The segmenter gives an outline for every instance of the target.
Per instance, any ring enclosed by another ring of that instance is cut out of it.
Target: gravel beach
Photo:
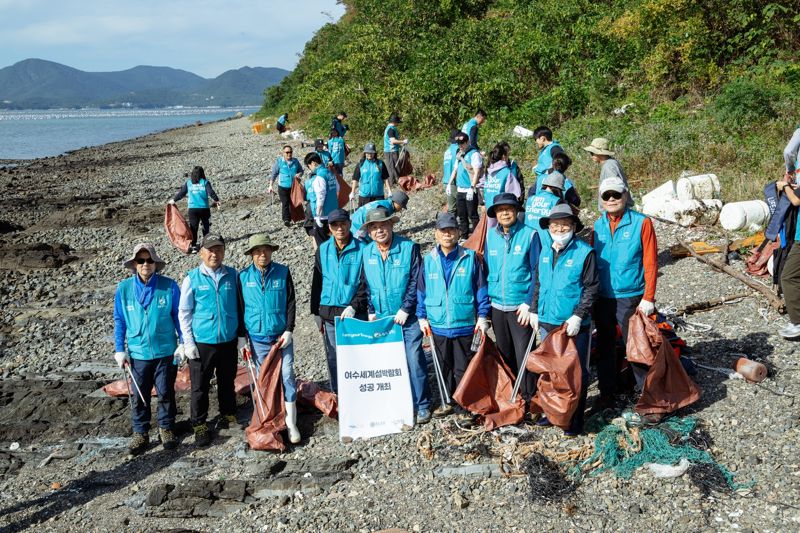
[[[163,231],[164,206],[193,165],[202,165],[222,201],[222,210],[212,212],[212,229],[228,239],[225,263],[238,268],[246,266],[245,245],[250,234],[267,231],[281,246],[274,259],[291,267],[297,291],[296,368],[298,377],[326,383],[323,343],[308,312],[313,257],[311,243],[300,227],[283,228],[278,200],[270,206],[266,179],[284,141],[274,136],[253,135],[245,118],[173,130],[0,169],[4,208],[0,219],[0,531],[373,531],[395,527],[410,531],[786,531],[800,530],[800,355],[797,344],[783,340],[776,332],[788,320],[755,295],[686,319],[698,325],[677,332],[690,346],[695,361],[705,366],[730,368],[741,353],[766,364],[771,373],[761,387],[700,367],[694,378],[703,391],[702,400],[679,415],[696,417],[711,439],[710,454],[751,488],[737,492],[708,491],[685,475],[662,480],[643,467],[627,480],[608,472],[583,477],[575,492],[554,503],[531,502],[528,479],[515,452],[531,442],[553,452],[590,449],[593,436],[565,439],[557,428],[520,427],[519,431],[460,430],[449,417],[398,435],[340,444],[337,423],[314,412],[300,412],[301,443],[283,454],[249,451],[240,428],[224,430],[208,449],[195,449],[188,431],[188,394],[179,394],[180,447],[171,453],[154,444],[145,455],[130,460],[125,453],[130,430],[127,399],[110,399],[94,391],[120,376],[113,360],[113,297],[116,284],[128,274],[120,264],[136,241],[151,240],[168,265],[162,273],[179,281],[200,259],[183,255],[170,245]],[[661,266],[656,303],[662,310],[748,291],[740,282],[691,258],[673,260],[668,249],[678,238],[722,240],[720,230],[678,228],[656,222]],[[444,199],[440,186],[413,194],[397,230],[421,243],[424,253],[433,243],[433,220]],[[241,397],[240,422],[248,423],[252,407]],[[293,140],[297,154],[306,152]],[[741,260],[730,264],[743,271]]]

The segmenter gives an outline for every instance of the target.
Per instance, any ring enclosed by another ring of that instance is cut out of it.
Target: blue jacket
[[[548,232],[542,241],[543,245],[537,269],[539,288],[537,311],[541,323],[560,325],[573,315],[580,302],[584,287],[583,272],[587,256],[594,253],[593,248],[578,238],[573,238],[564,249],[557,254],[552,247],[552,241]],[[587,325],[590,321],[590,315],[583,316],[582,325]]]
[[[366,204],[355,211],[351,217],[351,231],[354,235],[361,227],[365,221],[367,213],[379,207],[385,208],[390,215],[394,213],[394,207],[393,202],[389,199],[385,199],[383,200],[377,200]]]
[[[594,248],[597,254],[597,266],[600,282],[600,295],[606,298],[627,298],[644,294],[645,286],[643,260],[643,249],[641,237],[642,225],[647,216],[627,208],[612,236],[608,217],[605,213],[596,222],[594,226],[595,235],[594,242]]]
[[[188,208],[192,208],[196,209],[201,208],[209,208],[208,193],[207,195],[206,187],[207,179],[200,179],[197,184],[193,184],[191,180],[187,180],[186,185],[188,192]]]
[[[471,174],[465,167],[464,162],[465,161],[469,164],[472,155],[476,150],[470,148],[464,155],[462,160],[458,160],[458,170],[456,176],[456,186],[459,188],[468,188],[472,187]]]
[[[394,131],[394,138],[399,140],[399,134],[396,126],[389,124],[385,127],[384,136],[384,153],[393,152],[399,152],[401,148],[401,144],[391,144],[389,135],[390,131]]]
[[[451,175],[453,170],[453,165],[456,159],[456,154],[458,150],[458,143],[451,143],[447,150],[444,152],[443,161],[443,180],[444,188],[446,189]]]
[[[532,275],[535,270],[536,262],[531,253],[531,243],[536,232],[517,221],[509,230],[508,234],[503,233],[502,226],[498,225],[488,230],[485,251],[488,273],[488,291],[493,306],[506,308],[524,303],[530,304],[530,299],[532,284]]]
[[[505,191],[505,188],[511,169],[507,166],[501,168],[496,172],[489,172],[487,173],[484,185],[484,202],[487,209],[493,205],[493,201],[495,196]]]
[[[238,273],[244,310],[244,324],[250,336],[255,338],[272,337],[280,335],[286,330],[287,322],[287,286],[288,268],[282,264],[271,262],[263,274],[254,263]]]
[[[303,172],[303,168],[299,161],[295,158],[293,158],[287,162],[283,157],[279,157],[272,169],[271,180],[273,181],[278,177],[278,186],[285,188],[291,188],[293,179],[296,174]]]
[[[540,149],[536,165],[534,168],[534,172],[537,177],[537,193],[540,188],[539,183],[539,177],[545,175],[552,166],[552,150],[557,147],[561,148],[560,142],[553,140],[550,144]]]
[[[332,307],[348,307],[354,299],[359,286],[362,264],[362,256],[365,245],[355,238],[351,238],[350,243],[337,255],[335,240],[331,238],[321,244],[319,248],[319,255],[322,274],[322,283],[320,299],[320,305]]]
[[[238,301],[237,274],[235,269],[223,265],[224,272],[217,286],[211,278],[202,272],[199,267],[192,270],[187,274],[190,284],[195,303],[192,318],[192,332],[196,343],[213,344],[219,344],[229,342],[236,338],[239,319],[238,310]]]
[[[334,164],[339,165],[343,165],[345,160],[345,143],[343,137],[333,137],[328,140],[328,146],[331,157]]]
[[[410,315],[415,314],[417,301],[416,288],[418,274],[421,262],[420,258],[419,245],[402,236],[393,233],[392,242],[388,252],[387,259],[383,260],[375,242],[368,243],[363,251],[362,260],[363,269],[362,273],[366,286],[368,301],[368,310],[370,314],[376,314],[378,319],[393,316],[401,309]]]
[[[126,342],[130,357],[142,360],[150,360],[158,358],[172,356],[177,346],[176,337],[182,342],[182,337],[178,317],[178,305],[180,297],[180,291],[175,281],[155,273],[144,285],[137,274],[120,282],[115,293],[114,311],[115,331],[115,350],[121,352],[125,350]]]
[[[527,199],[525,207],[525,225],[541,233],[539,234],[547,233],[547,230],[540,229],[539,220],[542,218],[548,216],[551,209],[562,199],[547,190],[543,190],[534,196],[531,196]]]
[[[384,175],[383,170],[384,166],[383,161],[376,159],[370,160],[365,158],[358,168],[359,196],[365,197],[384,196]]]
[[[336,177],[325,168],[320,166],[315,171],[305,183],[306,193],[306,198],[310,204],[312,216],[317,217],[317,196],[313,187],[313,183],[317,177],[322,178],[326,184],[326,195],[322,209],[322,216],[325,217],[332,211],[338,208],[337,183]]]

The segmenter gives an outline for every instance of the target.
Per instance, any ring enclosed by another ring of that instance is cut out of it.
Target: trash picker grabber
[[[254,365],[252,361],[252,357],[255,356],[255,352],[249,339],[248,340],[248,345],[247,349],[250,351],[250,355],[247,359],[248,369],[251,379],[251,398],[255,397],[257,406],[257,414],[260,409],[260,414],[259,419],[261,421],[265,420],[266,415],[261,394],[257,384],[257,380],[255,374]],[[253,395],[253,391],[255,391],[255,395]]]
[[[433,356],[434,366],[437,377],[437,383],[442,401],[448,404],[450,403],[450,396],[445,383],[437,354],[433,337],[432,335],[428,337],[429,339],[430,345]]]
[[[128,379],[123,369],[120,369],[120,372],[126,385],[126,389],[128,393],[129,407],[131,414],[133,409],[132,404],[132,393]]]
[[[146,402],[142,393],[132,373],[128,364],[126,363],[124,367],[128,374],[135,388],[138,395],[144,404],[146,403]]]
[[[521,366],[518,372],[510,400],[510,402],[514,402],[524,377],[526,370],[526,366],[527,360],[532,348],[536,338],[537,331],[533,330],[532,334],[525,353],[525,357]]]

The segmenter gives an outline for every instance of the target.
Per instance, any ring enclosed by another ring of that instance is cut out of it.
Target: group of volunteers
[[[430,337],[448,393],[455,391],[474,353],[474,337],[492,330],[498,350],[515,376],[524,366],[535,334],[541,339],[561,328],[575,341],[582,370],[581,402],[565,435],[582,433],[589,374],[589,351],[592,320],[597,330],[599,396],[595,409],[615,406],[617,379],[616,339],[618,325],[626,340],[628,320],[638,308],[649,316],[654,312],[657,272],[657,246],[652,222],[633,208],[627,180],[606,139],[598,138],[585,148],[602,167],[598,201],[602,212],[587,240],[577,236],[584,229],[576,208],[582,202],[566,173],[571,161],[548,127],[534,131],[538,154],[534,181],[524,201],[524,180],[506,142],[493,146],[486,169],[478,146],[479,130],[488,115],[480,110],[451,136],[444,162],[444,182],[449,209],[434,216],[435,247],[423,254],[419,244],[395,232],[395,226],[410,197],[397,188],[396,162],[400,149],[409,142],[398,134],[399,115],[392,113],[384,132],[384,155],[380,160],[374,143],[367,143],[352,173],[353,197],[358,196],[358,208],[340,209],[337,194],[346,156],[339,142],[348,133],[343,112],[333,117],[327,151],[320,139],[300,163],[287,144],[272,170],[269,189],[277,178],[283,220],[288,226],[289,192],[295,179],[304,185],[314,246],[314,266],[311,276],[310,311],[324,342],[331,391],[337,392],[335,318],[370,320],[390,317],[402,328],[416,424],[453,413],[468,424],[473,416],[451,400],[434,406],[422,336]],[[196,167],[172,202],[189,197],[189,213],[200,263],[179,284],[159,273],[165,265],[150,242],[137,244],[124,266],[134,273],[118,285],[114,303],[116,362],[129,368],[140,390],[157,389],[159,437],[165,449],[176,446],[174,384],[178,362],[188,362],[191,380],[191,420],[196,445],[207,445],[211,439],[208,417],[210,381],[216,375],[220,427],[237,422],[234,385],[239,353],[249,347],[258,366],[274,347],[280,348],[286,423],[292,444],[298,441],[293,336],[297,298],[290,268],[273,259],[280,246],[264,234],[251,235],[245,252],[252,262],[240,273],[225,264],[225,240],[209,230],[209,199],[220,202],[201,167]],[[149,443],[150,397],[132,396],[133,437],[130,448],[133,454],[144,452]],[[463,241],[475,227],[481,201],[489,222],[483,255],[462,246]],[[526,407],[536,392],[537,376],[527,372],[520,388]],[[632,364],[640,389],[648,368]],[[203,222],[204,238],[197,239],[198,222]],[[551,424],[544,416],[535,422],[543,426]]]

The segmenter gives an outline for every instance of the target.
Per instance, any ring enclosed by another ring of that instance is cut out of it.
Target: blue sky
[[[305,44],[323,24],[337,20],[345,11],[335,0],[308,0],[286,1],[264,0],[139,0],[122,2],[117,0],[0,0],[0,68],[31,57],[54,61],[87,71],[107,71],[122,70],[139,65],[167,66],[187,70],[205,77],[214,77],[227,70],[247,66],[293,68]]]

